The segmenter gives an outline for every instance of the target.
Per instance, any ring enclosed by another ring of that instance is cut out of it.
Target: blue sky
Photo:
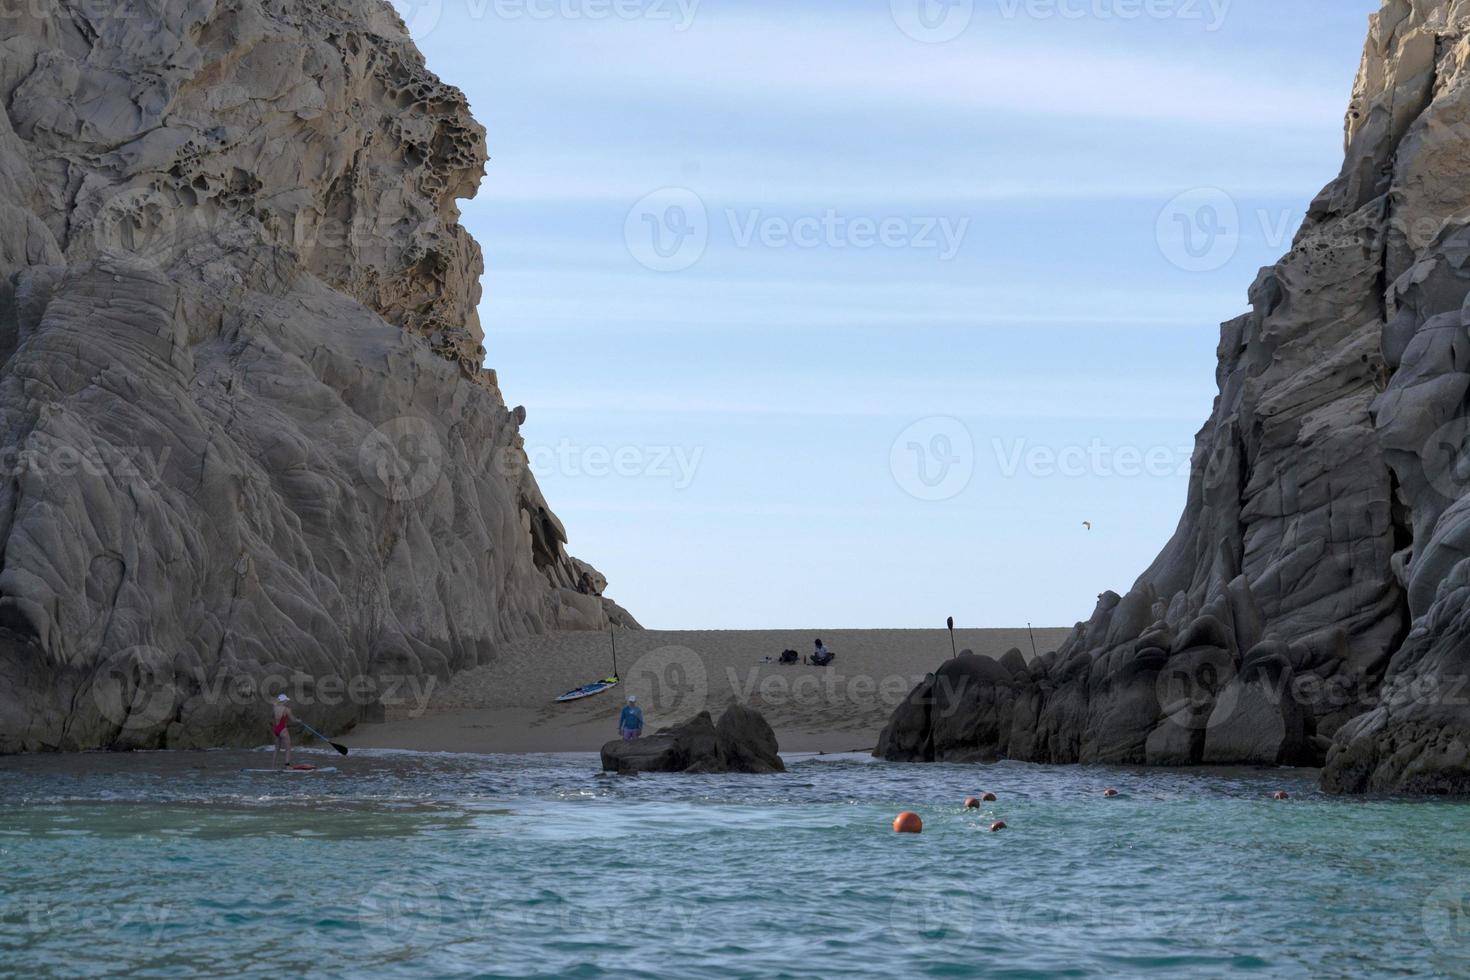
[[[1255,272],[1285,252],[1311,198],[1339,169],[1344,110],[1374,0],[790,0],[403,0],[397,4],[435,71],[464,90],[489,135],[492,164],[463,221],[485,248],[485,343],[509,403],[528,406],[525,436],[546,495],[569,529],[572,550],[608,574],[611,593],[651,627],[666,628],[904,627],[941,625],[948,614],[967,626],[1066,625],[1088,616],[1102,589],[1126,590],[1172,533],[1185,497],[1189,448],[1212,406],[1218,323],[1243,312]]]

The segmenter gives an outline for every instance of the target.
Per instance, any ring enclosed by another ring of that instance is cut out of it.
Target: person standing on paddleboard
[[[630,696],[621,712],[619,726],[621,738],[626,741],[640,738],[644,725],[642,712],[636,702],[636,696]]]
[[[292,747],[288,727],[294,720],[287,695],[283,693],[278,696],[273,707],[272,733],[274,741],[273,766],[277,765],[282,749],[285,753],[284,768],[290,768]]]

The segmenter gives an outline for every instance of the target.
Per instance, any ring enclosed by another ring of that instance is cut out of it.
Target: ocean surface
[[[785,776],[601,776],[595,756],[479,756],[354,752],[351,758],[299,753],[339,772],[304,775],[241,772],[270,762],[268,753],[222,752],[0,757],[0,975],[652,977],[1162,976],[1209,975],[1311,976],[1456,974],[1470,970],[1470,806],[1460,803],[1337,799],[1316,794],[1313,773],[1286,770],[1186,772],[997,766],[896,766],[856,756],[789,757]],[[924,816],[923,835],[894,835],[892,817],[906,808]],[[999,800],[967,813],[962,799],[989,789]]]

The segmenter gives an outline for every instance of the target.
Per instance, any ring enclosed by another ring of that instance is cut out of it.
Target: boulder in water
[[[716,725],[708,711],[701,712],[689,721],[658,731],[655,735],[633,740],[613,740],[603,746],[600,752],[604,771],[623,773],[656,772],[713,773],[772,773],[785,771],[774,732],[759,711],[733,704]]]

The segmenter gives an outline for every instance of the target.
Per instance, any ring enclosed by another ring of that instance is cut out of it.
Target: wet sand
[[[891,713],[918,681],[952,655],[946,630],[806,630],[754,631],[645,631],[616,633],[619,686],[580,702],[554,703],[557,695],[614,673],[609,633],[557,632],[509,646],[495,663],[460,675],[422,696],[407,695],[383,723],[363,726],[341,740],[354,747],[489,753],[596,751],[616,733],[618,713],[630,693],[643,705],[647,732],[688,719],[703,709],[717,715],[735,700],[760,710],[772,725],[784,752],[845,752],[870,750]],[[1031,639],[1024,629],[956,630],[956,647],[997,658],[1013,647],[1032,657]],[[790,648],[805,657],[819,635],[838,656],[830,667],[764,663]],[[1035,629],[1036,651],[1044,653],[1060,644],[1070,629]]]

